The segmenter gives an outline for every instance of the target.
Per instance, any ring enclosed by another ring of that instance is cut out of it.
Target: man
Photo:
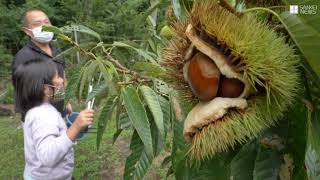
[[[65,63],[64,58],[58,58],[52,59],[60,53],[59,49],[51,43],[53,36],[53,32],[42,32],[42,25],[50,26],[51,23],[48,17],[43,11],[36,9],[31,9],[23,13],[21,20],[22,25],[22,29],[25,33],[30,39],[26,45],[16,54],[14,60],[12,64],[12,75],[14,74],[15,70],[19,65],[34,59],[52,60],[56,63],[58,71],[59,76],[65,79],[64,69]],[[64,110],[64,101],[61,101],[57,103],[56,102],[55,107],[61,114],[64,117],[66,114]],[[16,112],[20,112],[22,115],[22,121],[24,121],[25,114],[19,109],[15,106]],[[71,112],[72,110],[69,103],[67,106],[67,111]],[[15,98],[15,105],[17,100]],[[11,78],[14,79],[14,77]]]

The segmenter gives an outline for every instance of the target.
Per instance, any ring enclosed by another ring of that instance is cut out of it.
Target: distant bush
[[[14,92],[13,85],[10,83],[6,83],[6,86],[4,90],[3,88],[0,92],[0,103],[3,104],[13,104],[13,96]]]

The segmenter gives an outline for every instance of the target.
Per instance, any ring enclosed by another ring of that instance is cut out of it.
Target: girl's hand
[[[81,111],[75,121],[67,131],[66,133],[70,140],[75,141],[75,140],[77,136],[81,131],[82,130],[88,127],[88,126],[93,124],[94,111],[91,109],[88,109]]]
[[[88,126],[93,124],[94,114],[94,110],[90,109],[86,109],[82,111],[81,111],[76,119],[74,123],[76,127],[80,130],[87,128]]]

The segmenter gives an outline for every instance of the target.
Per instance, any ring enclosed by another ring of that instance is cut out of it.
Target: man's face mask
[[[59,86],[47,85],[52,88],[53,92],[51,96],[51,101],[56,102],[60,101],[64,99],[65,91],[65,87],[63,86]]]
[[[25,28],[27,29],[31,31],[32,31],[33,35],[32,39],[40,43],[49,43],[53,38],[54,34],[52,32],[48,32],[42,31],[42,26],[37,27],[32,29]]]

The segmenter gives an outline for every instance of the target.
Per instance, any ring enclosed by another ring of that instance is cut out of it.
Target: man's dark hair
[[[28,27],[29,22],[28,21],[26,17],[29,12],[36,11],[40,11],[44,13],[45,13],[42,9],[34,8],[30,9],[26,9],[28,10],[24,11],[21,17],[21,21],[22,27]]]
[[[17,107],[22,113],[26,113],[30,109],[34,107],[42,104],[44,96],[44,84],[52,84],[52,80],[57,72],[57,68],[55,62],[39,59],[34,59],[22,64],[17,67],[13,75],[13,82],[15,89],[15,98]]]

